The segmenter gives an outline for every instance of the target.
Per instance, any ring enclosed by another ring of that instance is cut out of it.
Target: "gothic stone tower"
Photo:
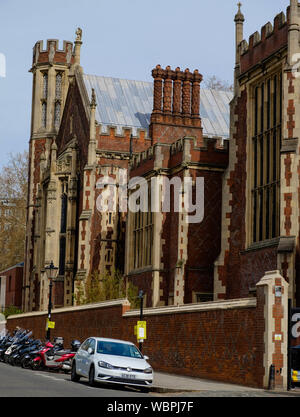
[[[23,287],[23,311],[39,310],[40,288],[37,271],[46,266],[52,259],[42,259],[45,251],[41,250],[45,243],[44,239],[38,233],[36,214],[39,204],[38,200],[41,165],[47,166],[52,144],[55,148],[55,140],[57,136],[69,86],[69,75],[75,67],[80,65],[81,31],[78,28],[74,51],[72,42],[64,41],[62,50],[60,50],[58,40],[51,39],[47,41],[46,48],[43,50],[43,41],[37,42],[33,49],[33,64],[30,70],[33,76],[31,132],[29,147],[29,180],[25,262],[25,267]],[[48,192],[46,198],[51,199],[51,193]]]

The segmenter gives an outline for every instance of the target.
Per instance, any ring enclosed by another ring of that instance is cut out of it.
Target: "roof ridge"
[[[99,78],[111,79],[116,80],[128,81],[145,83],[153,85],[153,82],[151,81],[139,80],[126,78],[107,76],[103,75],[89,74],[85,73],[83,75],[85,76],[89,76]],[[229,90],[213,89],[214,88],[201,87],[201,90],[208,91],[212,91],[219,92],[228,93],[233,95],[233,92]]]

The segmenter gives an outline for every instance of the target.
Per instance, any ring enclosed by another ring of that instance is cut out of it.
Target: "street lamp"
[[[45,268],[47,277],[49,281],[49,295],[48,314],[48,324],[46,336],[46,340],[50,341],[50,332],[49,323],[51,320],[52,299],[52,295],[53,279],[55,279],[57,275],[58,271],[58,268],[54,266],[53,261],[51,261],[51,264]]]

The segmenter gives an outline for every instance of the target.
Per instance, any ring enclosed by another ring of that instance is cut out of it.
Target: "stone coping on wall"
[[[161,307],[147,308],[143,310],[143,315],[146,316],[160,314],[168,314],[189,313],[205,311],[218,310],[240,309],[247,308],[255,308],[257,305],[257,301],[254,297],[250,298],[227,300],[190,304],[174,306]],[[73,307],[66,307],[52,310],[51,314],[55,314],[95,309],[120,306],[130,306],[128,299],[120,299],[118,300],[113,300],[104,302],[89,304]],[[7,320],[47,315],[48,311],[43,311],[39,312],[34,312],[8,316]],[[124,313],[122,317],[134,317],[140,315],[140,309],[135,310],[130,310]]]
[[[123,306],[130,306],[129,300],[125,299],[119,299],[117,300],[113,300],[102,302],[97,303],[89,304],[73,307],[67,307],[55,309],[52,310],[51,314],[56,314],[60,313],[73,312],[85,310],[104,308],[110,307]],[[33,317],[47,315],[49,311],[40,311],[38,312],[34,312],[26,313],[22,314],[12,315],[7,318],[7,320],[14,319],[19,319],[29,317]]]
[[[232,300],[207,302],[202,303],[163,307],[147,308],[143,310],[143,316],[170,314],[185,313],[191,313],[204,311],[219,310],[239,309],[248,308],[256,308],[257,304],[256,298],[252,297],[253,298],[236,299]],[[140,310],[132,310],[124,313],[122,317],[134,317],[140,315]]]

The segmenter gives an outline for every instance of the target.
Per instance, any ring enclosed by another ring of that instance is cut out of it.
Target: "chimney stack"
[[[200,110],[200,84],[202,80],[202,76],[197,69],[192,73],[187,69],[182,72],[178,66],[174,72],[169,65],[164,71],[159,64],[152,72],[154,80],[154,94],[153,111],[151,117],[151,124],[156,123],[194,127],[201,127]]]

